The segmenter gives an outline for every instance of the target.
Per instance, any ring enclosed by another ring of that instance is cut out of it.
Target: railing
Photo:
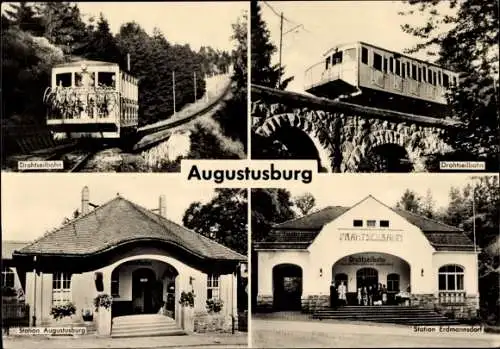
[[[22,303],[12,303],[2,303],[2,328],[17,327],[22,327],[29,326],[29,305]]]
[[[439,294],[439,303],[442,304],[461,304],[465,303],[466,297],[466,292],[464,291],[440,291]]]

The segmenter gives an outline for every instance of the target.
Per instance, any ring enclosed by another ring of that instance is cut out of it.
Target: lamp
[[[320,277],[324,276],[323,275],[323,271],[322,268],[320,268],[319,273],[320,273]]]
[[[424,275],[424,270],[422,267],[421,272],[421,277],[425,276]]]

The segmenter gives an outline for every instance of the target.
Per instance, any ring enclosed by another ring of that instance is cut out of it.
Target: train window
[[[361,62],[365,64],[368,64],[368,49],[364,47],[362,47],[361,50]]]
[[[431,84],[433,84],[433,81],[432,76],[433,78],[432,70],[429,69],[428,72],[428,82]]]
[[[329,67],[330,60],[330,56],[329,55],[326,59],[325,64],[325,69],[328,69]]]
[[[388,73],[387,72],[388,70],[388,59],[386,58],[384,58],[384,72]]]
[[[433,84],[436,85],[437,81],[437,73],[435,72],[433,72]]]
[[[426,68],[424,65],[422,68],[422,79],[424,82],[428,79],[426,79],[427,73]]]
[[[376,53],[374,53],[373,58],[373,67],[378,70],[382,70],[382,56]]]
[[[438,85],[442,85],[441,81],[442,81],[441,75],[442,77],[441,73],[442,74],[440,70],[438,73]]]
[[[412,64],[411,67],[411,78],[415,80],[417,80],[417,66],[414,64]]]
[[[400,60],[396,59],[395,62],[395,69],[396,75],[400,76],[401,74],[401,64]]]
[[[392,73],[394,73],[394,59],[392,56],[389,61],[389,71]]]
[[[93,87],[94,85],[94,77],[95,73],[94,72],[90,73],[86,71],[84,72],[75,72],[75,86],[78,87]]]
[[[457,84],[457,77],[455,76],[453,76],[453,85],[456,86]]]
[[[420,83],[422,80],[422,69],[420,66],[418,69],[418,74],[417,79]]]
[[[344,51],[344,61],[355,61],[356,59],[356,50],[355,48],[351,48]]]
[[[401,74],[402,78],[406,78],[406,68],[407,66],[405,62],[402,62],[402,67],[401,65],[402,71],[401,69],[402,76]]]
[[[448,86],[449,88],[449,75],[445,73],[443,73],[443,86],[447,88]]]
[[[115,73],[113,72],[99,72],[98,75],[98,87],[115,87]]]
[[[333,55],[332,56],[332,66],[338,64],[342,63],[342,56],[343,52],[341,51],[339,52],[338,52]]]
[[[72,74],[70,73],[59,73],[61,74],[56,74],[56,86],[63,87],[71,87],[72,83]]]

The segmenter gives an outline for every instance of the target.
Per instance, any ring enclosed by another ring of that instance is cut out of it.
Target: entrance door
[[[289,264],[277,265],[273,268],[274,306],[275,310],[301,310],[302,281],[302,269],[298,266]]]
[[[371,286],[378,285],[378,272],[376,269],[372,268],[362,268],[358,270],[356,275],[357,279],[357,288],[363,287],[367,287]]]
[[[138,314],[146,314],[155,312],[154,307],[153,294],[155,290],[156,278],[155,274],[153,270],[148,268],[142,268],[135,270],[132,274],[132,293],[133,313]]]

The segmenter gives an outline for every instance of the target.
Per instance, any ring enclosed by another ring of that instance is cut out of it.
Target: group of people
[[[371,305],[383,305],[387,304],[388,294],[386,286],[380,283],[377,284],[360,287],[357,290],[357,304],[366,306]],[[330,287],[330,295],[331,307],[335,308],[339,306],[347,305],[347,288],[343,280],[338,285],[333,281]]]
[[[383,305],[387,304],[387,290],[386,285],[380,284],[376,284],[357,288],[357,295],[358,305]]]

